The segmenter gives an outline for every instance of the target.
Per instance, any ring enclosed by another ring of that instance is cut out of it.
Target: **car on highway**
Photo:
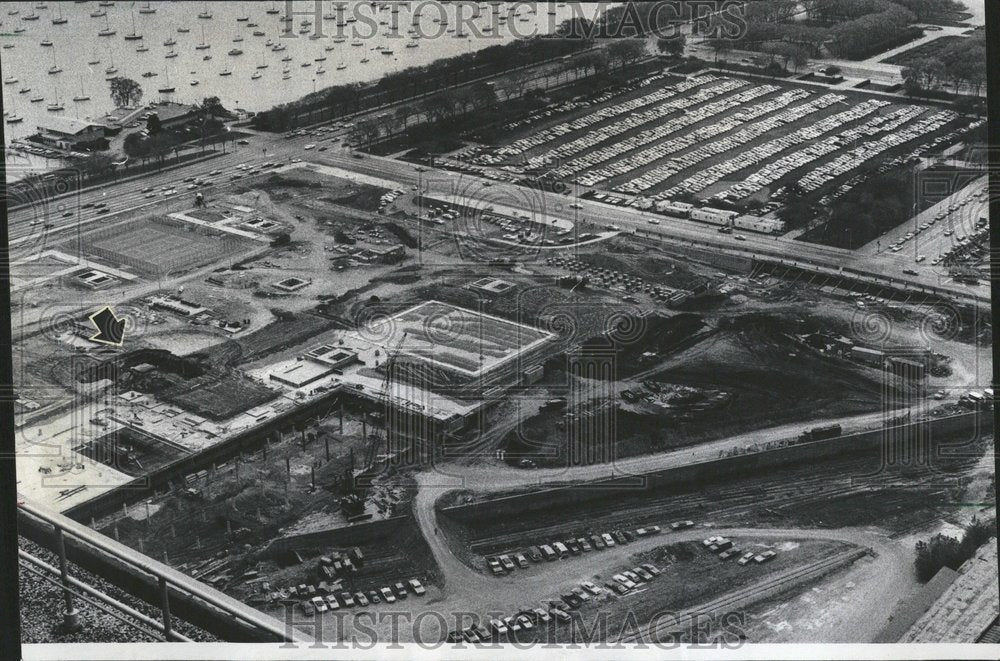
[[[660,221],[657,219],[649,219],[649,224],[658,225],[660,224]]]
[[[584,208],[578,203],[570,203],[569,208],[578,210]]]
[[[75,213],[71,210],[67,210],[61,215],[64,217],[72,217],[74,214]]]
[[[151,187],[146,187],[141,190],[142,193],[148,193],[153,191],[154,189]]]
[[[210,172],[210,176],[217,176],[221,174],[222,173],[220,169],[219,171],[218,169]]]
[[[315,148],[317,144],[313,143],[310,143],[303,146],[304,151],[305,150],[311,150]]]
[[[915,276],[918,275],[918,272],[912,269],[907,268],[902,270],[903,274]]]
[[[248,145],[250,144],[248,140],[245,139],[241,139],[237,141],[238,146],[239,145]]]
[[[737,235],[733,235],[735,240],[742,241],[746,241],[746,237],[742,235],[736,234]]]
[[[670,524],[671,529],[675,531],[684,529],[689,528],[694,526],[694,522],[690,520],[686,520],[684,521],[680,521],[674,522]],[[656,526],[651,526],[649,530],[655,529],[656,532],[659,532],[659,528]]]

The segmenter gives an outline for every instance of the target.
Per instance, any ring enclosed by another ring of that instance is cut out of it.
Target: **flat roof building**
[[[38,125],[38,137],[43,144],[66,150],[89,150],[106,149],[108,145],[103,126],[92,122],[64,117],[52,116],[43,118]]]

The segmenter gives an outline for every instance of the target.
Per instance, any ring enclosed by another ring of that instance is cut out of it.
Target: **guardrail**
[[[78,616],[73,604],[74,588],[93,594],[70,574],[67,553],[67,538],[78,545],[77,554],[87,554],[112,560],[121,565],[131,574],[145,575],[155,584],[162,619],[154,628],[167,640],[185,640],[172,627],[171,606],[185,601],[189,611],[209,612],[227,623],[254,634],[252,638],[262,641],[283,642],[313,642],[311,637],[180,572],[113,540],[69,518],[26,500],[21,500],[18,505],[19,529],[33,528],[38,533],[40,528],[47,528],[61,563],[57,571],[63,588],[66,607],[64,615],[68,624],[73,625]],[[39,560],[22,556],[23,560],[39,566]],[[45,566],[41,568],[53,573],[57,568]],[[116,602],[112,606],[122,606]],[[134,613],[124,612],[134,617]]]

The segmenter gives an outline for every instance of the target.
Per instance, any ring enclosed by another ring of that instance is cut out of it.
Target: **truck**
[[[799,442],[805,442],[839,437],[842,432],[842,428],[840,424],[834,424],[830,425],[817,427],[804,431],[799,437]]]

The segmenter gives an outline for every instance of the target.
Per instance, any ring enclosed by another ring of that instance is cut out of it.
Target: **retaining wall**
[[[684,491],[696,485],[738,475],[759,474],[774,467],[811,461],[819,461],[846,454],[872,454],[872,472],[879,468],[877,457],[889,432],[896,439],[912,440],[920,427],[925,427],[924,438],[937,439],[935,447],[942,456],[947,456],[946,449],[960,449],[962,443],[972,440],[985,431],[992,433],[992,412],[970,412],[905,425],[794,445],[783,448],[675,467],[653,472],[533,491],[441,508],[442,513],[459,521],[485,518],[496,519],[550,508],[555,506],[584,503],[591,500],[636,493],[650,489]],[[968,434],[968,439],[952,440],[964,432]],[[954,445],[946,446],[944,439],[948,438]]]

